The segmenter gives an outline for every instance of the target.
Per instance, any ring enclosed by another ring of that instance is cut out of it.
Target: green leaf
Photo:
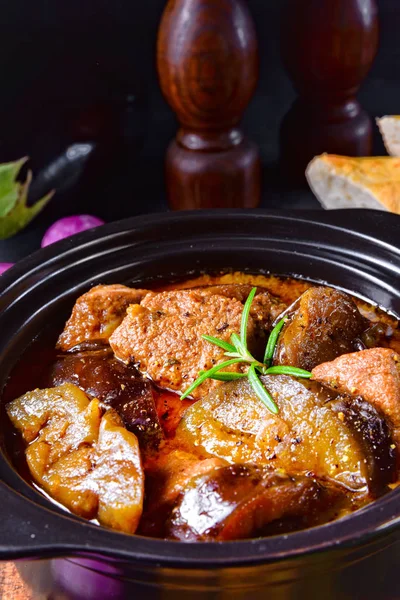
[[[251,306],[255,296],[257,289],[255,286],[251,291],[245,303],[242,315],[241,321],[240,338],[243,345],[247,350],[247,332],[248,322]]]
[[[247,377],[247,373],[222,372],[218,372],[208,378],[210,378],[214,380],[227,382],[230,381],[235,381]],[[199,375],[201,375],[205,373],[205,371],[200,371]]]
[[[228,352],[230,352],[234,353],[237,349],[232,345],[225,341],[211,336],[206,335],[202,335],[202,338],[207,341],[211,343],[220,347]]]
[[[226,356],[234,358],[240,358],[244,361],[243,357],[240,353],[236,352],[225,352],[225,356]]]
[[[264,359],[264,363],[268,365],[270,364],[273,357],[276,345],[281,331],[286,321],[286,318],[282,318],[278,323],[273,329],[269,337],[265,352]]]
[[[231,359],[220,364],[205,372],[196,379],[193,383],[181,396],[181,400],[185,399],[188,396],[199,386],[207,379],[210,378],[220,370],[234,364],[237,364],[243,362],[243,360],[239,358],[240,359]]]
[[[51,192],[32,206],[27,206],[27,200],[29,188],[32,180],[32,175],[29,171],[25,182],[21,183],[15,180],[22,166],[28,160],[24,158],[17,162],[0,165],[0,239],[6,239],[14,235],[27,226],[32,219],[43,209],[55,192]]]
[[[0,219],[9,213],[14,208],[18,200],[21,184],[16,181],[16,179],[22,167],[26,162],[28,158],[23,158],[17,161],[9,163],[0,164]]]
[[[231,340],[232,342],[235,346],[244,361],[251,362],[256,362],[255,360],[244,345],[239,337],[235,332],[231,336]]]
[[[267,408],[270,412],[274,414],[278,414],[279,410],[270,393],[266,389],[263,385],[258,376],[255,369],[255,365],[251,365],[249,369],[248,374],[249,381],[256,395]]]
[[[300,378],[312,378],[312,373],[308,371],[294,367],[281,365],[283,366],[277,366],[269,367],[265,372],[265,374],[281,374],[288,375]]]

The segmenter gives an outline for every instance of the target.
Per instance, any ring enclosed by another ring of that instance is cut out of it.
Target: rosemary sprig
[[[181,396],[181,400],[185,399],[189,395],[200,385],[207,379],[212,377],[215,374],[221,369],[225,368],[231,365],[240,363],[243,361],[239,358],[237,359],[231,359],[213,367],[213,368],[205,372],[196,379],[193,383]]]
[[[264,358],[264,363],[269,366],[271,363],[279,336],[280,333],[287,319],[283,318],[277,324],[273,329],[269,337],[266,347]]]
[[[235,332],[231,336],[231,343],[208,335],[202,335],[203,339],[225,350],[225,356],[231,358],[207,371],[200,371],[199,376],[187,390],[181,396],[182,401],[207,379],[212,379],[220,381],[234,381],[247,377],[256,395],[272,414],[278,414],[279,409],[269,392],[261,381],[257,371],[264,375],[273,374],[284,374],[302,378],[308,378],[312,376],[311,372],[291,366],[270,366],[271,364],[280,333],[286,321],[286,317],[280,320],[270,334],[266,347],[263,364],[254,358],[248,349],[247,342],[247,334],[248,322],[251,306],[258,288],[253,288],[250,293],[245,303],[242,315],[240,331],[240,338]],[[231,365],[246,363],[248,367],[247,373],[236,373],[222,370]]]
[[[220,347],[228,352],[234,353],[236,350],[235,346],[234,346],[223,340],[211,336],[205,335],[203,335],[202,338],[207,341]]]
[[[228,382],[229,381],[233,381],[247,377],[247,373],[225,372],[218,372],[208,378],[215,380]],[[205,371],[201,371],[200,370],[199,375],[205,374],[207,372]]]
[[[272,414],[278,414],[279,410],[270,393],[264,386],[258,376],[255,370],[255,366],[251,365],[248,371],[248,378],[251,385],[254,391],[258,397],[268,409]]]
[[[296,367],[286,366],[273,366],[265,370],[264,374],[282,374],[289,375],[301,378],[311,378],[312,374],[311,372]]]
[[[244,347],[247,348],[247,335],[248,321],[250,313],[251,305],[254,299],[257,289],[258,288],[253,288],[250,293],[245,303],[242,315],[240,333],[240,339]]]

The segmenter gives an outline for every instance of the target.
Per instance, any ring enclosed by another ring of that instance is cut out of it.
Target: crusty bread
[[[314,158],[308,166],[306,172],[307,179],[312,190],[325,209],[351,208],[366,208],[391,211],[400,214],[400,158],[390,157],[378,157],[354,158],[335,155],[324,154]]]
[[[383,138],[384,143],[387,151],[389,155],[393,156],[400,157],[400,116],[385,116],[376,120]]]

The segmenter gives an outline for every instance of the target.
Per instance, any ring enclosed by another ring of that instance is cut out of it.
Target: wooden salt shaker
[[[286,0],[282,16],[282,55],[288,72],[298,92],[299,96],[286,116],[281,128],[281,163],[285,173],[296,179],[303,179],[306,166],[313,157],[324,152],[354,156],[370,155],[372,148],[372,122],[357,100],[356,95],[374,60],[378,45],[378,12],[375,0]]]
[[[257,147],[245,137],[239,127],[240,119],[255,90],[258,76],[258,56],[256,36],[252,20],[244,0],[169,0],[161,21],[158,39],[157,58],[160,83],[165,97],[177,115],[181,127],[169,147],[166,159],[166,179],[169,204],[174,209],[195,209],[225,207],[256,207],[260,198],[260,163]]]

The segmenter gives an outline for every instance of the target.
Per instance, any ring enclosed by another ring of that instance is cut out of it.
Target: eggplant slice
[[[306,473],[324,480],[330,480],[354,492],[369,492],[377,496],[386,490],[386,486],[395,480],[395,456],[392,448],[393,442],[385,420],[376,409],[350,397],[338,397],[336,392],[314,381],[300,381],[285,375],[269,375],[262,378],[263,383],[273,396],[279,408],[279,415],[272,415],[256,396],[247,380],[236,381],[222,386],[187,410],[177,431],[177,441],[189,450],[203,457],[214,456],[224,459],[233,464],[253,463],[281,468],[290,473]]]
[[[90,519],[97,518],[101,524],[128,533],[134,533],[141,518],[144,493],[144,476],[138,442],[134,434],[127,431],[117,413],[111,409],[104,413],[97,399],[91,400],[76,386],[67,383],[59,387],[29,392],[6,405],[8,416],[27,444],[26,453],[27,463],[34,481],[55,499],[77,515]]]
[[[52,369],[48,383],[49,387],[70,383],[75,384],[92,397],[115,409],[122,419],[126,428],[137,436],[142,450],[146,452],[156,450],[163,439],[163,431],[157,413],[153,387],[149,380],[143,378],[133,365],[125,365],[114,357],[111,348],[100,344],[96,350],[94,344],[91,351],[64,354],[59,356]]]
[[[365,456],[366,475],[369,491],[372,496],[377,497],[385,491],[387,484],[395,482],[397,473],[396,467],[397,459],[397,453],[391,435],[389,427],[383,415],[371,404],[360,397],[343,396],[330,403],[330,408],[341,417],[351,430],[363,449]]]
[[[330,519],[336,516],[333,511],[344,495],[344,491],[334,487],[325,487],[314,479],[303,476],[291,476],[254,465],[229,465],[192,478],[182,493],[167,523],[167,537],[185,542],[203,541],[228,541],[261,536],[268,525],[278,522],[282,532],[286,531],[285,524],[292,531],[296,520],[298,528],[311,526]]]
[[[288,365],[308,370],[312,370],[316,366],[324,362],[332,360],[340,355],[358,350],[363,346],[360,339],[363,333],[368,327],[368,321],[362,316],[354,302],[348,295],[331,288],[322,287],[308,289],[293,306],[293,312],[288,311],[288,321],[284,327],[279,338],[274,358],[274,365]]]

